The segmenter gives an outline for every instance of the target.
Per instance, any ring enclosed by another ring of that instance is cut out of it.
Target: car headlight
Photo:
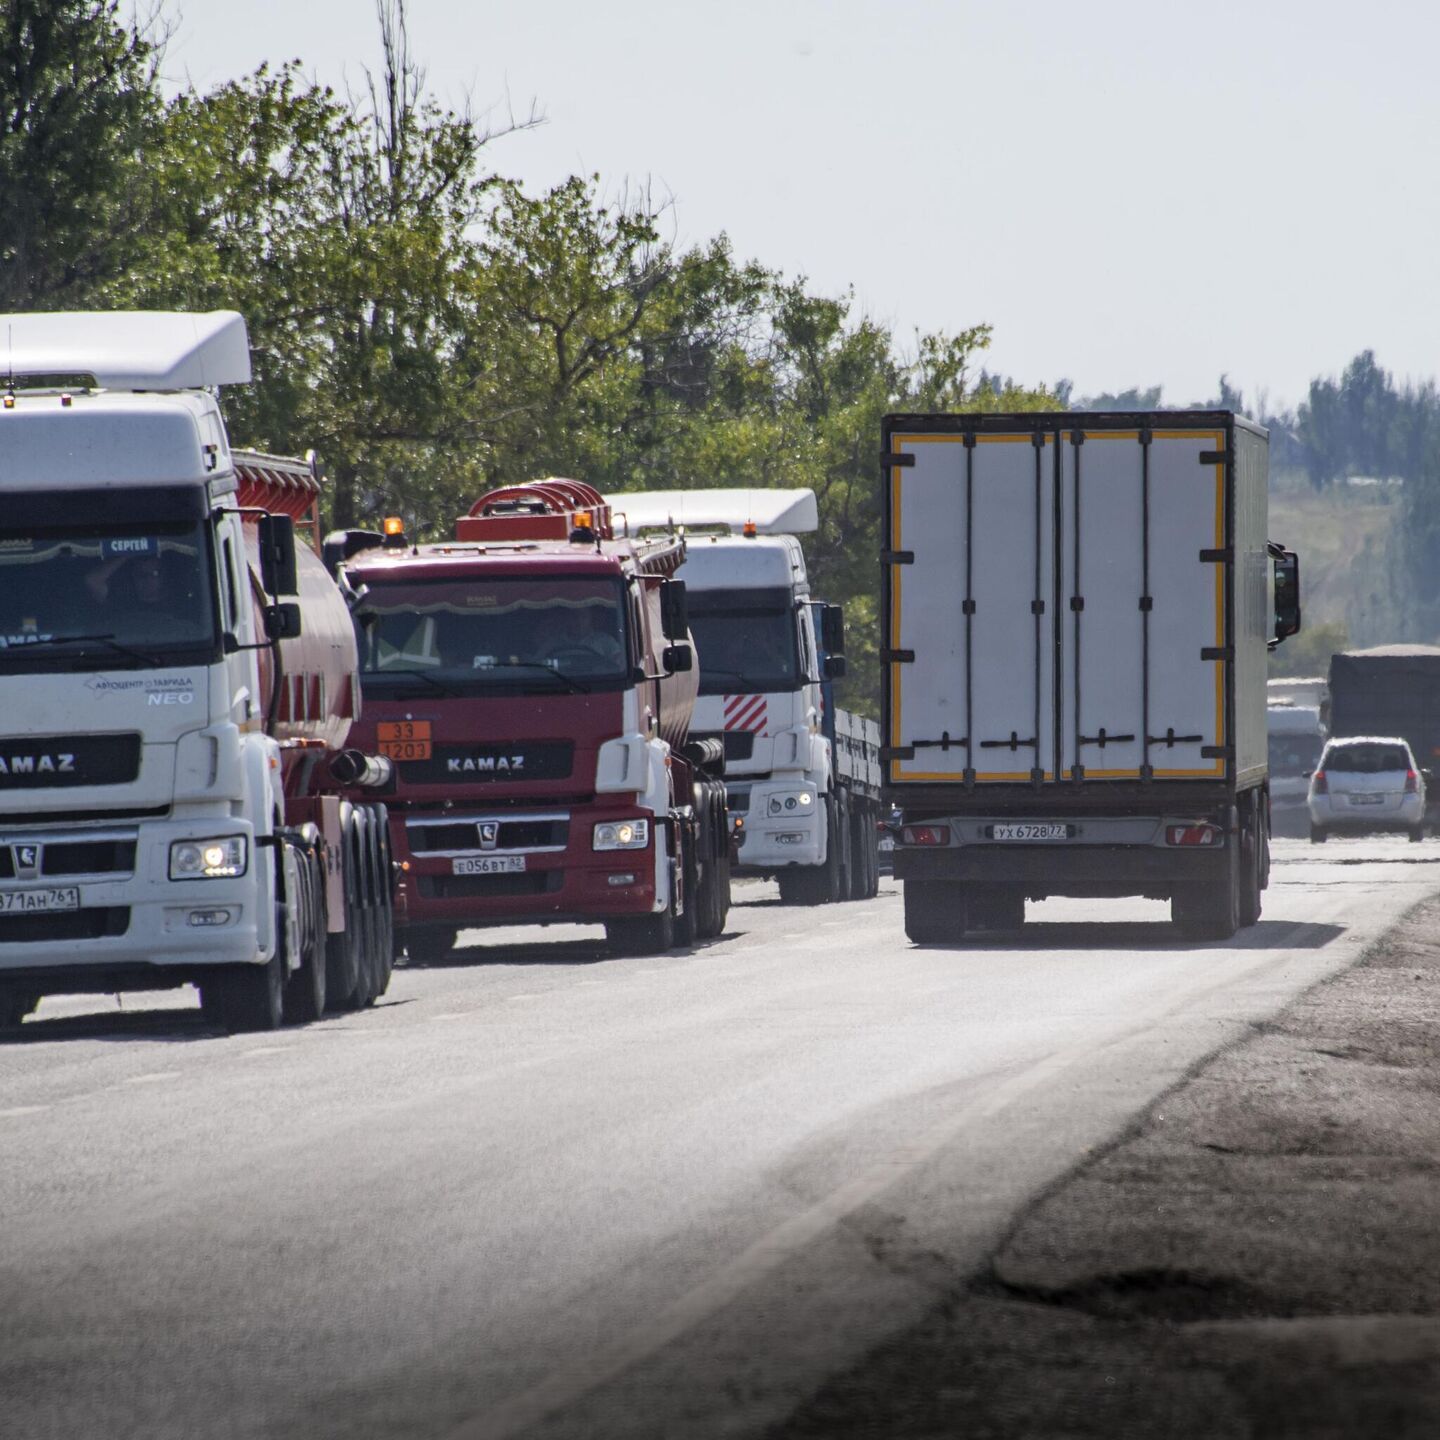
[[[593,828],[593,850],[598,851],[632,850],[645,848],[649,844],[650,822],[646,819],[631,819],[612,822],[599,822]]]
[[[244,836],[184,840],[172,842],[169,853],[169,876],[171,880],[182,880],[208,878],[233,878],[244,874],[247,866],[247,842]]]
[[[807,791],[774,793],[768,798],[767,807],[768,816],[804,817],[814,812],[814,797]]]

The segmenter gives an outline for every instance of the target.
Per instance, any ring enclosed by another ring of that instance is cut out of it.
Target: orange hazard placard
[[[404,721],[400,722],[382,722],[377,725],[377,741],[380,754],[393,760],[402,761],[430,759],[432,755],[431,736],[431,723],[427,721]]]

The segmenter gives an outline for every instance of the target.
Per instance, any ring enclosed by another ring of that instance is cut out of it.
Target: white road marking
[[[293,1047],[282,1045],[277,1046],[263,1046],[250,1049],[242,1053],[242,1058],[284,1053]]]
[[[45,1111],[49,1109],[49,1105],[31,1105],[29,1106],[17,1106],[4,1109],[0,1109],[0,1119],[20,1117]]]
[[[177,1071],[151,1072],[127,1078],[124,1083],[132,1085],[155,1083],[159,1083],[181,1078],[181,1072]]]

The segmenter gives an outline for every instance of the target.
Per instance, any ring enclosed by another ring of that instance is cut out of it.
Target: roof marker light
[[[746,520],[743,526],[743,534],[745,538],[756,538],[758,531],[756,523],[752,520]]]
[[[393,516],[384,518],[383,531],[386,536],[400,535],[404,533],[404,526],[402,517]]]

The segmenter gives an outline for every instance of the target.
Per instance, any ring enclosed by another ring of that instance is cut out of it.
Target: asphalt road
[[[899,895],[814,911],[780,907],[771,885],[743,885],[725,937],[687,954],[648,960],[608,960],[593,930],[478,932],[446,967],[400,971],[376,1010],[270,1036],[222,1037],[204,1029],[189,996],[49,1000],[0,1055],[0,1430],[8,1437],[568,1437],[757,1436],[837,1372],[926,1311],[937,1290],[983,1261],[1018,1209],[1208,1055],[1359,954],[1440,880],[1440,841],[1282,842],[1262,924],[1220,947],[1176,942],[1155,903],[1055,901],[1032,907],[1023,945],[915,949],[902,936]]]

